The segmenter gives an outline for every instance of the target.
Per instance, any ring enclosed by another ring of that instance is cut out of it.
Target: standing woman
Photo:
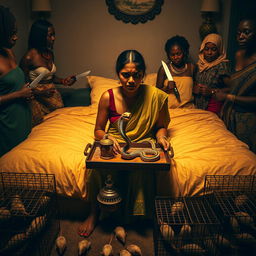
[[[167,129],[169,122],[169,117],[167,101],[167,94],[152,86],[145,85],[142,82],[146,70],[144,59],[140,53],[135,50],[126,50],[119,55],[116,64],[116,72],[119,78],[121,86],[104,92],[99,102],[98,111],[94,133],[96,140],[100,140],[108,133],[108,138],[114,141],[114,153],[119,154],[121,150],[118,142],[124,142],[118,128],[118,120],[124,112],[130,112],[131,116],[126,128],[126,135],[134,142],[142,142],[146,140],[151,140],[160,144],[164,150],[169,150],[169,143],[167,139]],[[124,201],[123,216],[142,215],[150,217],[153,211],[153,201],[154,195],[153,190],[154,184],[153,173],[149,170],[145,171],[141,170],[128,171],[108,170],[88,170],[88,197],[91,204],[91,211],[89,216],[79,228],[79,234],[82,236],[89,236],[94,230],[99,214],[96,197],[100,189],[104,184],[107,174],[111,174],[115,184],[119,189]],[[108,119],[110,122],[109,128],[106,129]]]
[[[29,105],[27,101],[33,96],[32,91],[25,83],[25,79],[23,71],[17,66],[16,60],[12,49],[18,39],[16,22],[15,18],[8,8],[0,6],[0,157],[25,139],[31,131],[31,114]]]
[[[187,40],[182,36],[177,35],[167,40],[165,46],[165,50],[168,60],[167,64],[171,73],[173,77],[174,81],[168,81],[164,70],[162,66],[159,69],[157,77],[157,81],[156,86],[160,89],[164,91],[169,94],[168,98],[168,102],[169,108],[184,107],[193,107],[193,99],[192,90],[193,88],[194,66],[192,63],[188,62],[189,52],[189,44]],[[176,86],[179,92],[180,96],[180,103],[174,94],[174,87]]]
[[[238,137],[241,141],[245,142],[254,153],[256,153],[256,23],[255,19],[247,19],[242,19],[238,26],[237,35],[238,49],[236,53],[236,60],[235,71],[230,77],[231,90],[230,95],[221,91],[215,93],[218,99],[225,100],[222,111],[222,118],[228,129]]]
[[[193,90],[195,98],[195,104],[197,108],[207,110],[219,114],[222,106],[223,102],[218,100],[214,97],[214,94],[217,89],[222,89],[224,86],[223,82],[224,78],[228,77],[230,71],[229,62],[226,58],[226,53],[224,49],[221,36],[217,34],[208,34],[204,39],[200,47],[199,58],[197,63],[196,82]]]
[[[26,76],[27,81],[31,82],[39,75],[43,72],[47,73],[41,82],[40,80],[40,85],[34,90],[35,98],[31,103],[32,113],[32,120],[33,126],[42,122],[44,115],[49,113],[58,108],[64,107],[60,93],[55,88],[54,84],[62,84],[66,86],[70,86],[75,82],[75,78],[72,76],[62,79],[55,75],[56,71],[56,67],[54,63],[54,58],[53,47],[55,39],[55,32],[54,28],[52,24],[46,20],[36,20],[32,25],[29,36],[28,47],[28,51],[22,59],[20,65],[24,72]]]

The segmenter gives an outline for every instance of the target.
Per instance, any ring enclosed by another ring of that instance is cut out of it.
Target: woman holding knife
[[[36,20],[32,25],[29,36],[28,51],[22,59],[20,65],[24,72],[29,82],[33,81],[36,77],[42,73],[46,73],[45,74],[44,78],[40,81],[40,85],[34,90],[35,95],[35,99],[31,102],[32,116],[32,122],[33,126],[38,124],[43,121],[43,116],[49,113],[56,109],[64,106],[62,100],[60,93],[55,88],[54,84],[62,84],[65,86],[70,86],[76,81],[75,76],[70,76],[64,79],[60,78],[55,75],[56,71],[56,67],[54,63],[54,58],[53,47],[55,39],[55,32],[54,28],[52,24],[46,20]]]

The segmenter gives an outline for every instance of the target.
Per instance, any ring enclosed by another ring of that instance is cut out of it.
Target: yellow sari
[[[111,174],[115,185],[118,189],[124,201],[123,214],[122,216],[141,215],[152,217],[153,210],[154,192],[155,187],[154,182],[153,170],[134,170],[130,171],[112,170],[98,170],[89,170],[88,175],[88,182],[87,186],[88,190],[88,200],[95,200],[100,188],[104,186],[104,182],[108,174]],[[139,96],[131,110],[131,118],[127,124],[126,131],[127,136],[134,142],[141,142],[150,139],[155,140],[154,128],[158,118],[160,110],[164,110],[166,118],[164,119],[165,127],[167,127],[170,121],[168,110],[168,95],[162,91],[154,87],[146,85],[142,85],[139,89]],[[120,142],[124,142],[117,128],[117,120],[115,123],[111,124],[108,130],[108,133],[115,137]]]

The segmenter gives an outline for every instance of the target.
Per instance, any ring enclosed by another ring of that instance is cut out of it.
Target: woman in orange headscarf
[[[223,88],[223,79],[228,76],[230,70],[229,66],[229,62],[226,58],[226,53],[224,49],[221,36],[217,34],[210,34],[206,36],[201,45],[199,55],[199,59],[197,63],[196,81],[193,92],[195,96],[195,104],[197,108],[204,109],[219,114],[222,105],[222,101],[217,101],[215,97],[213,97],[217,89]]]

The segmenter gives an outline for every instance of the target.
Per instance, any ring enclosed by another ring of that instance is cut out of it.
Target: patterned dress
[[[214,89],[218,89],[219,87],[219,79],[221,75],[228,75],[230,72],[229,62],[222,62],[217,65],[210,68],[201,72],[197,71],[196,74],[196,83],[201,84],[207,85],[209,88]],[[209,101],[210,101],[212,97],[211,95],[206,97],[207,96],[198,95],[194,95],[194,102],[197,108],[206,110],[208,107]]]
[[[29,105],[25,99],[17,99],[17,100],[0,105],[0,157],[4,154],[9,151],[14,147],[27,138],[31,130],[31,113]],[[21,89],[25,83],[25,79],[23,71],[18,67],[16,67],[0,78],[0,95],[5,95],[17,91]]]
[[[256,153],[256,110],[251,107],[250,108],[244,107],[234,102],[226,101],[223,106],[221,116],[226,125],[228,129],[238,137],[241,141],[245,142],[254,153]],[[234,85],[232,89],[231,94],[238,96],[249,96],[256,97],[256,61],[242,70],[234,73],[231,76],[231,81],[233,85]]]
[[[36,95],[34,100],[31,101],[32,119],[32,125],[34,126],[42,122],[45,115],[55,110],[64,106],[60,93],[56,90],[54,85],[52,81],[54,73],[56,72],[56,67],[53,62],[52,69],[50,72],[46,67],[39,67],[29,72],[29,77],[30,81],[32,81],[39,75],[43,72],[47,72],[44,78],[40,81],[40,84],[41,85],[37,86],[35,90],[39,91],[39,92],[46,89],[51,89],[55,90],[53,94],[53,95],[50,96]]]

